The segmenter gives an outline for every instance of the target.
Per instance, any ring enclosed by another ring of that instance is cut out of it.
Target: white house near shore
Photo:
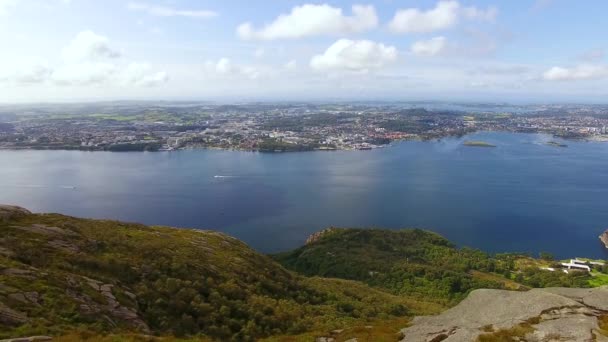
[[[568,268],[569,269],[575,269],[586,270],[587,272],[591,272],[591,268],[582,261],[575,259],[571,259],[569,263],[561,263],[561,265]]]
[[[605,264],[602,262],[590,262],[577,259],[572,259],[567,263],[560,263],[563,268],[559,268],[565,273],[568,273],[568,270],[584,270],[591,273],[591,267],[587,264],[602,266]],[[556,271],[556,268],[550,267],[540,267],[540,269],[553,272]]]

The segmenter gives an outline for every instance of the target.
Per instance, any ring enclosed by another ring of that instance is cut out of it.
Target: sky
[[[0,0],[0,103],[101,101],[105,100],[214,100],[231,101],[374,100],[443,100],[521,102],[608,102],[608,0],[524,0],[428,0],[325,1],[317,2],[285,0],[123,0]]]

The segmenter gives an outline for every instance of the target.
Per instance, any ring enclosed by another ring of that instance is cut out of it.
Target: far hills
[[[554,262],[517,255],[489,255],[481,251],[457,247],[437,234],[422,230],[330,229],[316,235],[304,246],[292,251],[271,256],[260,254],[235,238],[213,231],[156,227],[115,221],[82,219],[56,214],[35,214],[18,207],[0,206],[0,339],[38,335],[55,336],[57,341],[89,340],[94,341],[141,340],[141,336],[166,340],[176,339],[238,341],[267,339],[273,341],[307,341],[322,336],[331,336],[338,342],[355,337],[392,341],[413,316],[437,313],[458,303],[472,290],[482,288],[521,290],[549,286],[586,287],[602,285],[602,281],[585,273],[541,272],[538,267]]]

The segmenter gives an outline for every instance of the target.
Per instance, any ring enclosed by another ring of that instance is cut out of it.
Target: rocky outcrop
[[[437,342],[439,341],[452,342],[477,341],[482,334],[488,337],[512,336],[513,340],[540,341],[608,341],[605,330],[600,326],[601,321],[605,321],[608,314],[608,287],[592,289],[575,289],[559,288],[535,289],[525,292],[517,292],[501,290],[475,290],[461,303],[439,315],[415,318],[411,327],[402,330],[403,341]]]
[[[3,340],[0,340],[0,342],[39,342],[52,341],[53,339],[52,337],[46,336],[31,336],[29,337],[15,338]]]
[[[40,304],[40,296],[38,292],[33,291],[31,292],[15,292],[8,295],[7,297],[9,301],[15,301],[23,304],[30,305],[34,305],[39,306]]]
[[[4,205],[0,205],[0,222],[6,223],[10,220],[12,220],[20,218],[31,214],[31,212],[26,209],[16,206]]]
[[[307,239],[305,243],[307,245],[311,244],[317,241],[323,237],[323,236],[336,230],[336,228],[328,228],[314,233],[310,235]]]
[[[8,325],[19,325],[24,323],[28,321],[26,314],[19,312],[8,307],[0,302],[0,323]]]
[[[29,226],[11,226],[13,228],[28,232],[38,234],[49,236],[65,235],[72,236],[78,236],[75,232],[68,230],[56,227],[49,226],[41,224],[33,224]]]
[[[140,332],[147,333],[151,332],[146,323],[141,319],[135,309],[123,306],[114,295],[113,290],[115,286],[111,284],[105,284],[97,280],[86,277],[81,277],[85,280],[86,284],[103,296],[107,304],[103,306],[89,302],[91,301],[83,300],[82,296],[74,295],[75,299],[82,302],[80,308],[83,313],[91,315],[98,315],[101,313],[109,313],[111,317],[137,329]],[[136,296],[130,292],[126,291],[122,291],[129,297],[136,302]],[[108,318],[112,324],[116,324],[109,316]]]
[[[606,247],[607,249],[608,247],[608,231],[607,229],[604,233],[599,236],[599,238]]]

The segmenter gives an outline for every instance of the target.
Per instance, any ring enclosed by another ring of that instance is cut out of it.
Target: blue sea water
[[[554,139],[546,135],[484,132],[461,138],[450,138],[429,142],[404,142],[373,151],[302,152],[294,153],[264,153],[206,150],[148,153],[127,153],[60,151],[0,151],[0,203],[21,205],[37,212],[55,212],[84,217],[117,219],[152,224],[220,230],[241,239],[260,251],[272,253],[300,246],[310,234],[329,226],[402,228],[417,227],[436,231],[461,246],[470,246],[490,252],[550,252],[560,257],[583,257],[608,258],[608,253],[598,240],[598,235],[608,227],[608,143],[566,142],[567,148],[548,146],[546,142]],[[463,140],[481,140],[497,145],[496,148],[468,147],[462,145]]]

